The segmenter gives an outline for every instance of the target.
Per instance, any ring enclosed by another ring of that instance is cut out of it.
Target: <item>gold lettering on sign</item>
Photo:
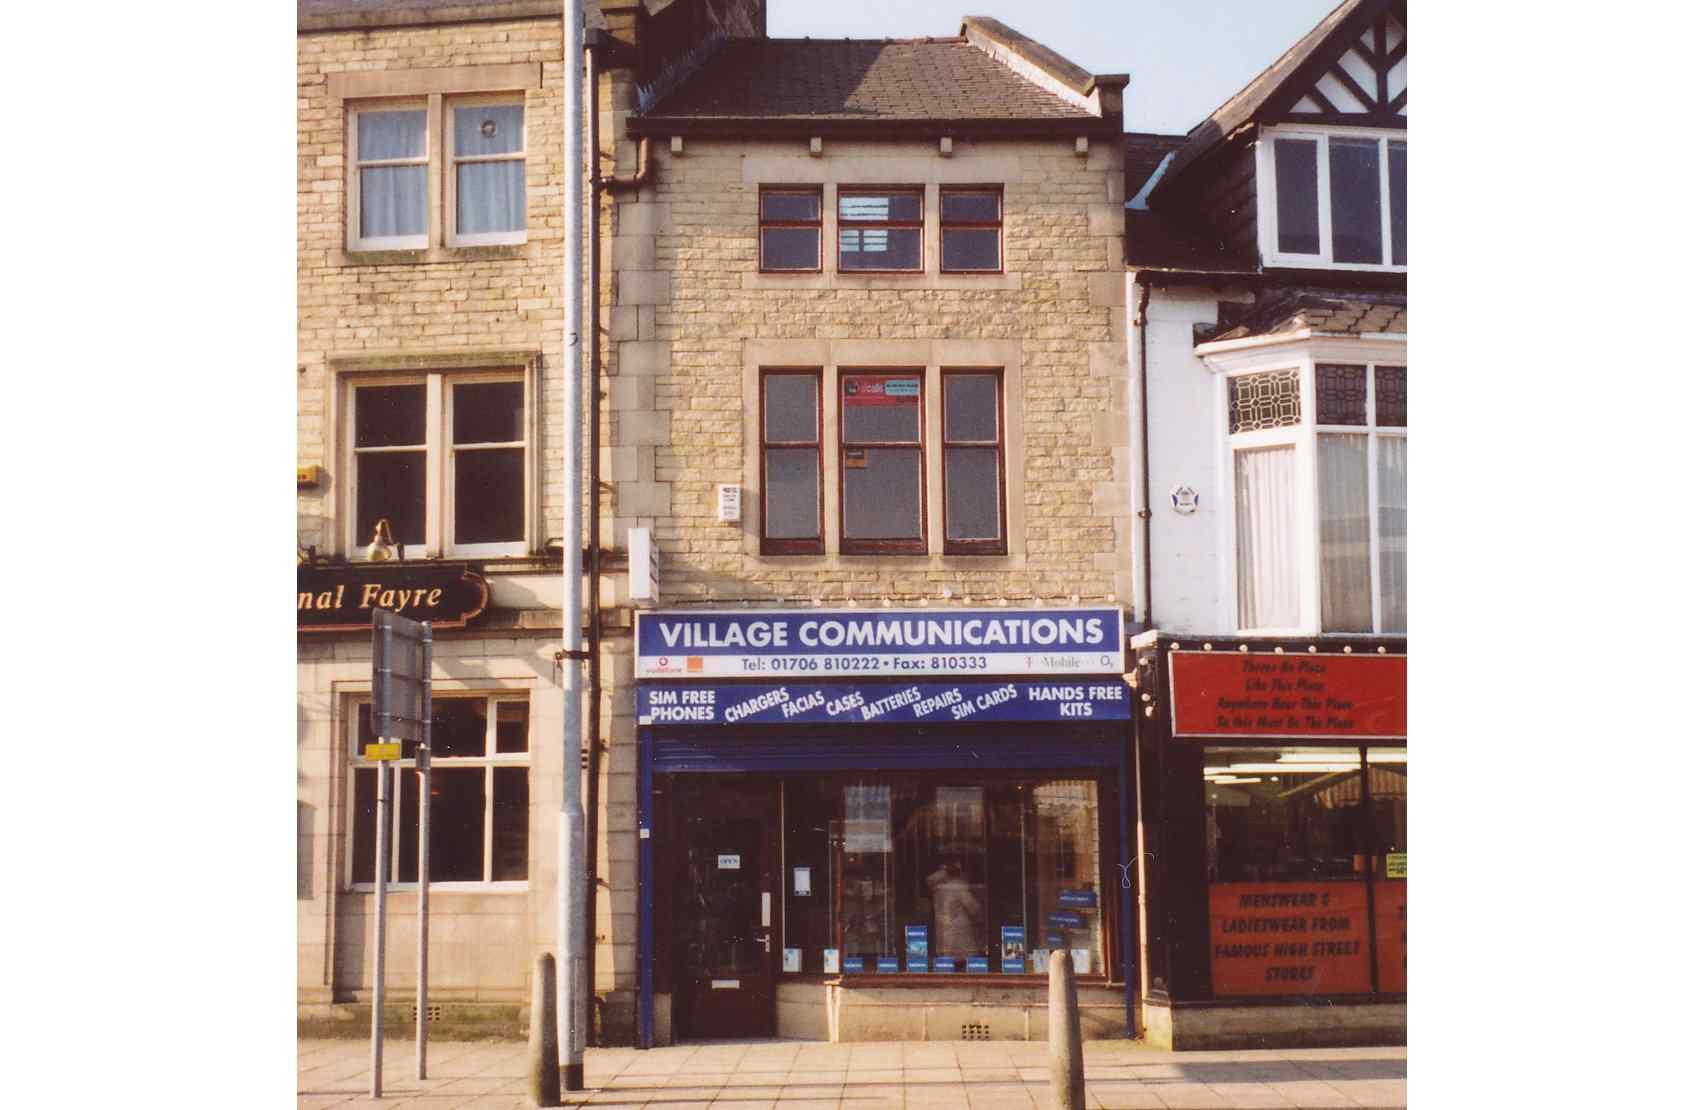
[[[430,607],[438,607],[443,590],[440,588],[433,588],[426,597],[426,604]]]
[[[364,609],[370,607],[373,603],[375,595],[380,591],[381,587],[379,584],[369,583],[362,586],[362,594],[359,607]]]

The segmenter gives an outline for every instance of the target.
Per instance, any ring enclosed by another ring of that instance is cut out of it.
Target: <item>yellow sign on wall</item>
[[[1390,853],[1386,855],[1386,879],[1406,879],[1406,852],[1402,853]]]
[[[364,753],[366,759],[374,761],[399,760],[401,756],[401,743],[374,743],[366,745]]]

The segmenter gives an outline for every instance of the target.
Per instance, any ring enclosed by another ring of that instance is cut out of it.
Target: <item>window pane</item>
[[[1000,220],[1000,194],[996,191],[972,192],[949,192],[943,190],[941,194],[941,218],[943,222],[996,222]]]
[[[945,438],[951,442],[995,442],[998,437],[998,378],[991,374],[954,374],[942,375],[945,413]]]
[[[1367,384],[1367,367],[1360,365],[1321,365],[1316,366],[1316,423],[1323,425],[1348,425],[1365,426],[1368,421],[1366,398]]]
[[[840,221],[860,221],[921,222],[921,194],[914,192],[895,192],[889,193],[858,195],[841,194],[837,200]]]
[[[360,238],[371,238],[425,235],[426,225],[426,167],[417,165],[365,168],[360,171]]]
[[[357,455],[356,544],[363,552],[372,539],[375,526],[380,519],[388,520],[392,539],[398,544],[421,545],[425,538],[425,453],[420,451]]]
[[[457,232],[461,234],[479,234],[524,230],[526,222],[525,185],[525,163],[521,160],[500,161],[466,164],[457,167]]]
[[[1319,252],[1319,218],[1316,144],[1312,141],[1278,140],[1274,145],[1276,181],[1278,250],[1285,253],[1315,254]]]
[[[454,109],[455,154],[462,157],[521,152],[524,144],[524,120],[522,104],[460,107]]]
[[[527,769],[499,767],[493,770],[492,875],[494,881],[525,881],[528,877],[528,813],[529,791]]]
[[[1381,631],[1388,633],[1406,633],[1406,437],[1383,436],[1378,441],[1378,468]]]
[[[819,248],[820,228],[788,228],[770,227],[761,230],[761,268],[773,270],[789,269],[802,270],[817,270],[820,265]]]
[[[1322,627],[1325,632],[1372,632],[1369,502],[1367,484],[1367,436],[1322,434],[1318,438],[1318,482]]]
[[[487,703],[483,698],[440,698],[434,700],[432,707],[432,750],[435,758],[468,757],[480,757],[486,754],[486,721]]]
[[[419,777],[410,770],[404,770],[399,781],[392,780],[393,802],[400,818],[394,845],[396,881],[407,883],[417,882],[419,877]],[[437,865],[434,860],[431,865],[436,873]],[[434,795],[438,791],[434,782]]]
[[[942,268],[948,270],[1000,270],[1000,232],[996,229],[944,229],[942,239]]]
[[[525,753],[528,749],[529,706],[525,701],[505,701],[496,704],[497,722],[496,749],[497,753]]]
[[[820,535],[819,486],[819,454],[816,448],[802,449],[767,449],[765,455],[765,537],[773,539],[815,539]]]
[[[431,874],[433,882],[460,881],[480,881],[484,879],[485,797],[485,768],[444,768],[434,767],[432,772],[431,849]],[[401,815],[404,821],[417,821],[418,809],[414,807]],[[406,778],[415,779],[410,773]]]
[[[1406,878],[1390,878],[1393,861],[1390,857],[1393,853],[1406,854],[1406,793],[1407,759],[1405,750],[1373,749],[1368,752],[1373,834],[1374,915],[1378,954],[1378,989],[1383,992],[1406,992]]]
[[[1286,446],[1238,451],[1235,456],[1239,628],[1278,628],[1299,625],[1299,571],[1295,555],[1295,527],[1294,448]]]
[[[1237,376],[1227,381],[1228,397],[1229,429],[1232,434],[1296,425],[1301,422],[1299,372],[1296,368]]]
[[[970,785],[915,786],[907,783],[895,791],[895,885],[902,894],[895,929],[901,941],[911,940],[905,952],[910,960],[922,955],[932,969],[933,956],[953,959],[957,971],[969,955],[987,956],[987,854],[984,788]],[[906,927],[924,926],[927,953],[916,953],[915,933],[908,937]]]
[[[792,221],[816,221],[820,219],[821,209],[821,196],[815,193],[775,193],[765,192],[760,195],[760,216],[761,220]]]
[[[843,406],[843,438],[848,442],[886,442],[919,443],[919,398],[921,380],[918,376],[848,375],[841,379]]]
[[[783,812],[785,819],[783,855],[787,865],[782,897],[784,911],[780,915],[784,947],[801,950],[800,972],[813,975],[824,973],[823,948],[838,948],[833,917],[838,885],[830,868],[834,866],[834,843],[843,784],[823,777],[784,780]]]
[[[850,539],[921,539],[920,452],[914,448],[862,448],[847,450],[843,476],[844,504],[844,535]]]
[[[841,268],[848,270],[914,270],[920,268],[921,229],[892,229],[888,228],[864,229],[842,227],[839,234]]]
[[[524,448],[458,451],[455,455],[455,498],[454,543],[461,544],[518,542],[524,539]]]
[[[426,389],[424,385],[399,385],[360,388],[355,391],[356,413],[356,447],[425,445]]]
[[[1379,263],[1383,262],[1378,140],[1334,139],[1329,140],[1330,184],[1333,247],[1332,256],[1335,262]]]
[[[353,883],[373,883],[376,846],[376,827],[378,772],[376,768],[359,768],[354,771],[353,820],[350,844],[352,876]]]
[[[524,384],[516,382],[485,382],[455,385],[453,389],[453,441],[457,444],[519,442],[524,440]]]
[[[764,376],[764,439],[769,442],[816,443],[818,438],[818,377],[814,374],[770,374]]]
[[[842,967],[844,971],[876,971],[875,960],[881,955],[896,955],[899,947],[893,924],[894,912],[892,884],[893,827],[892,789],[886,784],[854,784],[843,787],[843,821],[841,825],[841,888],[839,926]],[[862,967],[846,961],[861,958],[868,962]]]
[[[1361,816],[1360,753],[1356,748],[1302,748],[1268,749],[1208,747],[1203,760],[1208,878],[1216,882],[1244,882],[1362,877],[1358,858]]]
[[[1406,366],[1380,366],[1375,368],[1376,419],[1379,427],[1406,427]]]
[[[1098,879],[1100,864],[1095,782],[1091,780],[1066,780],[1037,783],[1031,793],[1036,841],[1033,868],[1037,923],[1045,927],[1042,947],[1064,947],[1076,953],[1086,952],[1090,974],[1102,974],[1100,926],[1101,918]]]
[[[357,130],[358,160],[363,162],[388,159],[425,157],[426,153],[426,112],[422,110],[365,111],[359,114]]]
[[[950,448],[945,451],[946,540],[998,539],[1000,534],[998,455],[994,448]]]
[[[1392,265],[1406,265],[1406,143],[1390,142],[1388,154],[1388,168],[1391,216]]]

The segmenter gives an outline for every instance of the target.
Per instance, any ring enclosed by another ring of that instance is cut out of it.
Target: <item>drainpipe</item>
[[[588,432],[588,588],[590,597],[587,682],[590,711],[587,722],[585,947],[588,984],[584,1020],[588,1036],[594,1028],[596,948],[597,938],[595,914],[599,886],[596,855],[600,829],[601,707],[601,491],[601,266],[601,206],[598,186],[601,146],[599,133],[598,70],[597,47],[601,45],[601,33],[592,31],[586,48],[588,156],[587,169],[591,208],[588,257],[589,323],[587,338],[587,376],[590,382]]]
[[[585,816],[580,775],[582,716],[582,582],[581,431],[583,375],[581,337],[583,333],[582,223],[585,204],[583,72],[584,0],[564,0],[563,22],[565,195],[564,199],[563,362],[564,392],[563,627],[562,631],[563,687],[562,781],[558,828],[558,908],[556,936],[559,970],[557,983],[558,1059],[564,1089],[583,1090],[585,1030],[580,998],[588,993],[584,950],[586,907],[583,893]]]
[[[634,173],[627,175],[612,175],[599,178],[597,183],[600,188],[612,192],[632,190],[636,191],[643,185],[649,182],[652,171],[652,162],[650,152],[650,136],[640,137],[637,143],[637,167]]]
[[[1141,523],[1142,543],[1143,614],[1139,631],[1149,631],[1153,626],[1152,580],[1150,471],[1149,448],[1148,379],[1146,331],[1148,325],[1147,312],[1152,288],[1137,275],[1134,279],[1142,288],[1134,319],[1138,347],[1137,372],[1133,385],[1137,392],[1135,415],[1139,438],[1141,480],[1135,493],[1140,500],[1137,516]]]

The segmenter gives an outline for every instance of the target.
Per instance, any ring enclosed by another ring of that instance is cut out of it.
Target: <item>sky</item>
[[[944,0],[768,0],[768,33],[773,38],[820,37],[884,38],[956,35],[964,15],[988,15],[1045,45],[1092,73],[1129,73],[1123,120],[1127,131],[1183,133],[1207,116],[1336,7],[1339,0]]]

